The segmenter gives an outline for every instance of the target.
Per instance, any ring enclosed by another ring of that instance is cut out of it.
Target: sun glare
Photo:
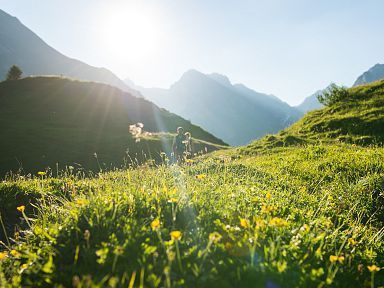
[[[118,58],[127,60],[134,59],[136,60],[151,56],[155,53],[160,34],[160,30],[155,16],[153,12],[145,9],[142,5],[124,4],[123,5],[115,6],[104,12],[105,17],[102,26],[102,33],[101,38],[108,51]]]

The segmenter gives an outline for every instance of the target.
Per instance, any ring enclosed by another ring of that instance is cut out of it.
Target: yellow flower
[[[210,233],[209,238],[209,240],[213,242],[213,243],[217,243],[221,240],[222,236],[217,232],[212,232],[214,233]]]
[[[156,229],[160,228],[160,224],[161,224],[159,219],[156,219],[152,221],[150,225],[152,226],[150,227],[154,230],[158,230]]]
[[[22,264],[20,268],[23,270],[27,269],[28,267],[28,265],[26,264]]]
[[[18,258],[22,255],[17,251],[13,249],[13,250],[10,251],[10,253],[13,257]]]
[[[249,226],[248,221],[246,219],[242,218],[240,218],[240,226],[244,228],[248,228]]]
[[[262,213],[267,213],[265,214],[272,212],[275,208],[272,206],[266,205],[262,205],[261,210]]]
[[[271,199],[271,195],[272,196],[270,192],[267,192],[266,194],[266,198],[267,200]]]
[[[255,220],[256,228],[256,229],[260,229],[264,227],[265,227],[265,220],[261,219],[257,219]]]
[[[198,174],[200,175],[196,175],[197,180],[198,179],[202,179],[206,178],[206,174]]]
[[[382,269],[381,268],[373,264],[374,265],[367,266],[368,270],[371,272],[378,272]]]
[[[351,246],[355,246],[357,243],[357,241],[352,238],[350,238],[349,237],[348,242]]]
[[[284,219],[278,217],[274,217],[269,221],[269,225],[271,226],[278,227],[283,227],[288,225],[288,222]]]
[[[330,262],[333,263],[338,261],[340,264],[344,262],[345,258],[346,257],[342,256],[331,255],[329,258]]]
[[[81,198],[80,198],[76,200],[76,204],[80,206],[84,206],[84,205],[88,204],[88,200]]]
[[[25,210],[25,206],[23,205],[19,206],[18,205],[17,210],[23,213]]]
[[[40,175],[38,176],[42,176],[46,175],[46,172],[40,171],[36,174]]]
[[[338,257],[334,255],[331,255],[329,258],[330,262],[333,263],[337,261],[338,259]]]
[[[8,257],[8,254],[5,250],[4,252],[0,252],[0,261],[1,261]]]
[[[186,159],[185,162],[188,163],[192,163],[195,162],[191,159]]]
[[[180,231],[176,231],[178,230],[170,232],[171,239],[174,240],[180,240],[182,237],[182,232]]]
[[[168,201],[168,203],[177,203],[177,198],[170,198]]]

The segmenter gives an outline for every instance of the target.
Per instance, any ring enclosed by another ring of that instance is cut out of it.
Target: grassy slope
[[[93,156],[96,151],[100,162],[115,166],[120,166],[128,148],[131,158],[141,160],[144,156],[156,158],[161,150],[169,149],[169,145],[164,148],[160,141],[141,142],[137,145],[129,132],[129,125],[139,122],[144,123],[144,130],[152,132],[174,132],[179,125],[192,132],[192,137],[210,142],[209,148],[215,148],[215,144],[225,145],[222,141],[207,132],[176,115],[168,112],[143,99],[134,97],[108,85],[57,78],[36,77],[13,81],[0,83],[0,175],[12,169],[17,170],[21,165],[27,173],[45,169],[48,165],[55,170],[57,161],[61,168],[78,163],[86,169],[97,169],[96,161]]]
[[[312,287],[316,286],[349,287],[369,286],[371,275],[367,267],[373,264],[384,266],[383,219],[383,194],[384,176],[384,148],[361,148],[350,145],[329,145],[303,148],[284,148],[263,156],[236,158],[224,153],[186,167],[143,167],[133,170],[103,174],[93,179],[83,179],[69,175],[41,180],[18,179],[0,184],[1,203],[7,203],[3,215],[9,216],[8,223],[22,214],[16,210],[16,205],[26,205],[26,214],[34,219],[31,230],[25,221],[18,224],[25,229],[10,249],[16,250],[2,261],[2,279],[12,279],[16,285],[45,285],[55,283],[70,287],[72,281],[109,286],[127,287],[131,280],[136,288],[141,283],[149,287],[167,286],[182,287],[263,287],[274,284],[280,287]],[[182,231],[180,242],[170,241],[170,231]],[[150,223],[155,219],[160,219],[160,230],[153,230]],[[384,280],[382,271],[374,275],[377,284]],[[330,260],[331,255],[339,257],[335,263]],[[31,206],[28,201],[36,202],[38,209]]]
[[[352,143],[360,145],[379,144],[384,142],[384,80],[365,85],[359,86],[349,89],[351,96],[347,101],[343,101],[332,106],[310,112],[292,126],[282,131],[276,135],[270,135],[265,137],[259,141],[256,141],[247,147],[241,150],[247,153],[252,153],[257,150],[263,150],[275,147],[288,146],[300,144],[307,144],[323,142],[327,143],[332,142],[337,142]]]
[[[1,265],[0,280],[4,286],[12,282],[17,286],[62,284],[67,287],[79,283],[113,287],[141,287],[283,287],[375,287],[384,282],[384,270],[374,271],[384,266],[384,148],[363,146],[332,141],[327,132],[319,132],[318,138],[325,143],[319,144],[314,134],[301,132],[303,142],[310,145],[289,146],[262,150],[259,146],[268,145],[265,139],[246,148],[221,151],[197,160],[189,166],[140,167],[136,169],[100,174],[93,178],[85,178],[67,171],[55,178],[39,177],[33,179],[17,178],[8,180],[0,184],[1,211],[11,238],[11,246],[5,248]],[[312,122],[330,123],[331,119],[324,121],[326,114],[316,121],[315,112],[307,116]],[[364,129],[369,137],[379,139],[380,131]],[[171,240],[170,231],[179,231],[183,234],[179,240]],[[25,216],[16,210],[18,205],[26,205]],[[304,131],[297,124],[288,131]],[[158,228],[151,227],[156,219],[161,222]],[[377,101],[370,109],[380,109]],[[11,235],[16,224],[18,235]],[[334,118],[344,118],[337,111]],[[363,135],[354,132],[355,140]],[[373,85],[354,89],[369,89]],[[360,131],[355,125],[352,131]]]

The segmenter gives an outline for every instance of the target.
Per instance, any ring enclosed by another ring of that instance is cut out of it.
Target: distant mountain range
[[[375,65],[358,77],[353,86],[370,83],[379,80],[384,79],[384,64],[377,64]]]
[[[190,70],[183,74],[181,78],[168,89],[133,87],[140,91],[144,97],[160,106],[185,118],[188,119],[232,145],[242,145],[247,143],[268,133],[274,133],[288,126],[296,121],[302,116],[301,112],[274,96],[257,92],[241,84],[237,84],[233,85],[227,77],[216,73],[207,75],[195,70]]]
[[[384,79],[384,64],[376,64],[357,78],[358,79],[354,82],[353,87],[359,85],[366,84],[379,80]],[[311,95],[304,99],[304,100],[300,105],[296,106],[296,108],[304,113],[308,112],[309,111],[317,109],[322,107],[322,104],[319,103],[317,99],[317,95],[318,95],[327,88],[320,90]]]
[[[120,79],[110,71],[104,68],[97,68],[89,65],[78,60],[72,59],[62,54],[47,44],[33,32],[21,23],[17,18],[12,16],[1,10],[0,11],[0,81],[5,79],[7,72],[12,65],[18,65],[23,72],[23,76],[36,75],[61,75],[78,79],[99,82],[112,85],[126,91],[138,95],[138,92],[133,90]]]

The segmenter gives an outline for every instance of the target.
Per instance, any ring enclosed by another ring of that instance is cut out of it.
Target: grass
[[[384,142],[384,80],[382,80],[365,85],[357,86],[349,89],[349,98],[327,107],[307,113],[303,118],[288,128],[279,132],[275,135],[269,135],[241,149],[241,153],[246,153],[251,154],[257,151],[267,150],[276,147],[282,147],[322,143],[350,143],[364,146],[380,144]]]
[[[295,125],[275,135],[270,135],[245,147],[221,150],[190,160],[183,166],[170,165],[166,158],[159,166],[150,161],[138,166],[127,165],[123,168],[88,175],[84,170],[68,167],[63,171],[42,171],[34,176],[17,174],[8,176],[0,185],[0,237],[0,287],[235,287],[382,287],[384,282],[384,170],[383,126],[384,81],[350,89],[350,98],[337,104],[310,113]],[[135,144],[144,151],[151,142],[161,143],[163,149],[170,146],[172,134],[152,131]],[[196,141],[197,150],[207,146],[212,150],[225,147],[216,142],[212,147],[205,141]]]
[[[384,148],[364,148],[348,144],[277,148],[258,156],[238,156],[234,150],[220,151],[182,167],[176,166],[142,167],[100,174],[93,178],[86,178],[66,172],[54,178],[42,175],[29,179],[21,178],[9,179],[0,184],[0,202],[3,219],[6,223],[15,222],[8,229],[10,246],[5,242],[0,275],[2,286],[52,286],[164,287],[377,287],[384,281],[383,271],[375,271],[384,266],[383,220]],[[15,208],[26,205],[23,214]]]

